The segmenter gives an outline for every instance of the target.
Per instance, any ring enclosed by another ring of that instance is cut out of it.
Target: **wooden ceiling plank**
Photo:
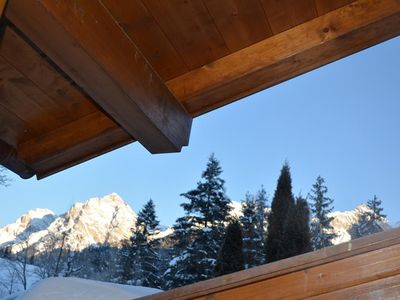
[[[2,105],[0,100],[0,140],[2,140],[14,148],[16,148],[20,140],[24,140],[28,134],[28,129],[27,131],[25,122],[18,117],[14,114],[9,111]]]
[[[320,16],[327,13],[331,11],[339,8],[349,4],[352,2],[356,1],[354,0],[315,0],[315,3],[318,14]]]
[[[266,15],[269,21],[269,23],[274,34],[282,32],[312,19],[317,16],[315,7],[314,0],[262,0],[263,7]]]
[[[230,53],[224,41],[206,7],[202,1],[194,0],[172,0],[168,1],[160,0],[142,0],[151,13],[168,38],[183,58],[190,70],[195,69]]]
[[[1,72],[0,73],[1,82],[0,83],[0,91],[1,105],[26,123],[26,129],[29,134],[36,134],[48,130],[49,126],[61,123],[51,115],[48,114],[46,110],[42,109],[32,97],[33,96],[39,96],[39,101],[46,101],[37,89],[33,86],[29,80],[28,80],[0,57],[0,61],[1,69],[4,70],[6,65],[9,69],[6,73],[11,73],[11,69],[15,74],[9,79],[2,79],[4,78]]]
[[[400,34],[400,3],[396,0],[360,0],[322,16],[234,53],[210,64],[168,81],[167,85],[174,94],[185,106],[188,111],[196,116],[246,96],[262,89],[267,88],[343,57],[351,54],[396,36]]]
[[[141,1],[123,0],[116,1],[114,0],[101,0],[103,4],[107,7],[117,22],[138,47],[163,80],[165,81],[187,72],[188,69],[178,52],[174,48],[150,13]]]
[[[42,160],[47,159],[64,152],[67,149],[75,145],[79,146],[86,141],[102,135],[106,132],[111,130],[114,131],[118,129],[115,123],[100,111],[98,111],[73,122],[69,123],[62,127],[57,128],[41,136],[35,137],[18,146],[18,157],[22,160],[30,164],[36,164]],[[125,138],[127,142],[133,141],[125,132]]]
[[[37,178],[41,179],[86,161],[133,142],[133,139],[127,139],[127,134],[119,126],[106,131],[99,135],[93,137],[79,144],[71,145],[63,150],[63,151],[36,162],[32,165],[37,171]]]
[[[168,90],[138,49],[120,28],[107,10],[100,2],[92,0],[83,0],[78,2],[45,0],[41,1],[14,0],[9,2],[5,14],[12,23],[27,36],[53,61],[93,98],[115,121],[152,153],[159,153],[180,151],[181,147],[188,144],[192,119]]]
[[[204,0],[204,2],[207,7],[226,43],[230,51],[233,52],[251,45],[272,35],[272,32],[266,19],[261,5],[259,0]]]
[[[66,78],[48,62],[48,60],[29,44],[12,28],[8,26],[3,31],[0,43],[0,54],[5,60],[22,74],[28,78],[44,93],[49,97],[49,101],[46,106],[52,114],[57,114],[57,118],[61,119],[67,122],[97,111],[98,109],[91,99],[86,95],[70,80]]]

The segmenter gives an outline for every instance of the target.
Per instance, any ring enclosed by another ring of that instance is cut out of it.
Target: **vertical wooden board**
[[[156,20],[168,38],[183,58],[187,66],[191,69],[195,69],[226,55],[230,53],[221,35],[217,29],[213,20],[203,2],[198,0],[142,0]]]
[[[318,15],[320,16],[329,12],[336,9],[349,4],[356,0],[315,0],[315,3]]]
[[[98,109],[91,99],[80,90],[71,80],[60,74],[60,70],[55,69],[50,62],[27,42],[13,29],[8,26],[4,30],[2,38],[0,42],[0,55],[5,60],[23,75],[30,79],[39,89],[49,97],[48,107],[52,113],[57,112],[57,118],[61,118],[66,121],[74,120],[94,112]]]
[[[102,0],[102,3],[107,7],[114,18],[133,41],[164,81],[175,77],[189,71],[180,56],[165,35],[162,30],[142,2],[138,0]]]
[[[203,0],[213,18],[229,49],[232,52],[236,51],[273,35],[264,13],[261,3],[257,0]]]
[[[264,10],[267,17],[273,33],[276,34],[289,29],[293,27],[317,17],[316,9],[313,0],[261,0],[263,5]]]

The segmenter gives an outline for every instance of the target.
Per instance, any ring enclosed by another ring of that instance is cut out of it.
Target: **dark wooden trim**
[[[35,171],[32,169],[22,161],[18,159],[17,158],[17,151],[13,147],[1,140],[0,141],[0,165],[2,165],[8,169],[19,175],[21,178],[26,179],[30,178],[35,175]]]
[[[4,15],[69,76],[81,87],[127,132],[152,153],[177,152],[184,146],[188,144],[192,118],[176,100],[143,56],[136,46],[122,30],[101,2],[96,0],[69,1],[63,0],[59,1],[49,0],[36,1],[12,0],[8,5]]]

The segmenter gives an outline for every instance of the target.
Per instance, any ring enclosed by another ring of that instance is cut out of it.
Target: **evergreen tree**
[[[386,217],[386,215],[382,213],[383,209],[381,206],[382,205],[382,201],[378,199],[378,198],[375,194],[373,198],[373,199],[368,201],[367,204],[368,208],[370,208],[371,212],[369,215],[371,220],[374,221],[381,221],[385,219]]]
[[[226,234],[220,251],[218,257],[215,270],[215,274],[218,276],[227,274],[242,270],[244,269],[243,245],[242,242],[242,234],[241,227],[238,221],[234,219],[228,226],[226,230]]]
[[[180,229],[177,234],[182,240],[177,243],[182,247],[185,243],[187,247],[170,261],[170,266],[165,275],[168,279],[168,283],[167,288],[177,287],[210,278],[213,276],[216,261],[220,245],[219,244],[223,236],[224,224],[228,219],[231,208],[230,201],[225,193],[224,180],[220,178],[222,171],[219,162],[214,155],[211,155],[207,164],[207,168],[202,175],[202,181],[198,182],[196,188],[186,193],[181,194],[189,201],[181,205],[185,211],[185,217],[177,219],[176,227]]]
[[[314,185],[309,195],[309,199],[311,200],[311,209],[313,216],[311,226],[312,246],[314,250],[321,249],[332,245],[332,241],[336,236],[333,232],[333,228],[330,223],[334,219],[327,215],[333,211],[333,199],[326,196],[328,190],[325,184],[325,180],[320,176],[318,176]]]
[[[261,188],[257,193],[255,198],[256,208],[256,214],[255,218],[256,228],[256,242],[255,246],[256,250],[255,262],[255,266],[261,265],[261,264],[265,263],[265,257],[264,253],[265,245],[266,234],[267,214],[266,210],[267,208],[267,193],[262,185]]]
[[[293,256],[302,254],[308,252],[312,250],[311,243],[310,229],[309,225],[310,217],[310,213],[307,201],[303,197],[299,196],[296,200],[296,204],[290,209],[286,224],[286,233],[288,238],[289,244],[288,248],[289,256]]]
[[[154,235],[159,232],[157,228],[159,224],[156,216],[154,202],[150,199],[144,206],[142,210],[139,212],[133,233],[128,244],[123,249],[121,262],[123,267],[119,281],[131,284],[156,288],[161,288],[162,282],[160,267],[160,260],[157,252],[159,247],[158,240],[153,239]]]
[[[242,202],[242,214],[239,219],[242,225],[243,239],[243,255],[245,264],[245,268],[249,268],[253,267],[257,265],[256,259],[257,253],[257,246],[258,238],[256,225],[256,203],[254,197],[247,192],[245,201]]]
[[[6,169],[2,166],[0,164],[0,186],[8,186],[8,185],[10,181],[10,180],[5,173],[6,173]]]
[[[285,225],[287,221],[288,213],[294,205],[294,198],[292,192],[292,184],[289,165],[286,162],[282,167],[280,176],[277,183],[277,187],[271,204],[271,210],[268,216],[268,231],[266,243],[266,261],[271,262],[286,258],[291,254],[288,251],[289,241],[286,232],[286,227]]]
[[[367,201],[367,206],[369,210],[361,214],[359,217],[357,224],[355,224],[353,230],[354,238],[357,238],[371,234],[377,233],[383,231],[382,227],[378,223],[382,221],[387,217],[382,213],[383,209],[381,206],[382,203],[375,194],[373,199]]]

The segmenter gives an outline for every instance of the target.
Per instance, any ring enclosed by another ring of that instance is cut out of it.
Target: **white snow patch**
[[[134,299],[145,296],[161,292],[161,290],[150,288],[117,284],[84,279],[69,277],[65,278],[55,277],[43,280],[34,285],[30,290],[16,297],[8,299],[23,300],[94,300],[107,300],[111,299],[118,300],[123,300]]]

